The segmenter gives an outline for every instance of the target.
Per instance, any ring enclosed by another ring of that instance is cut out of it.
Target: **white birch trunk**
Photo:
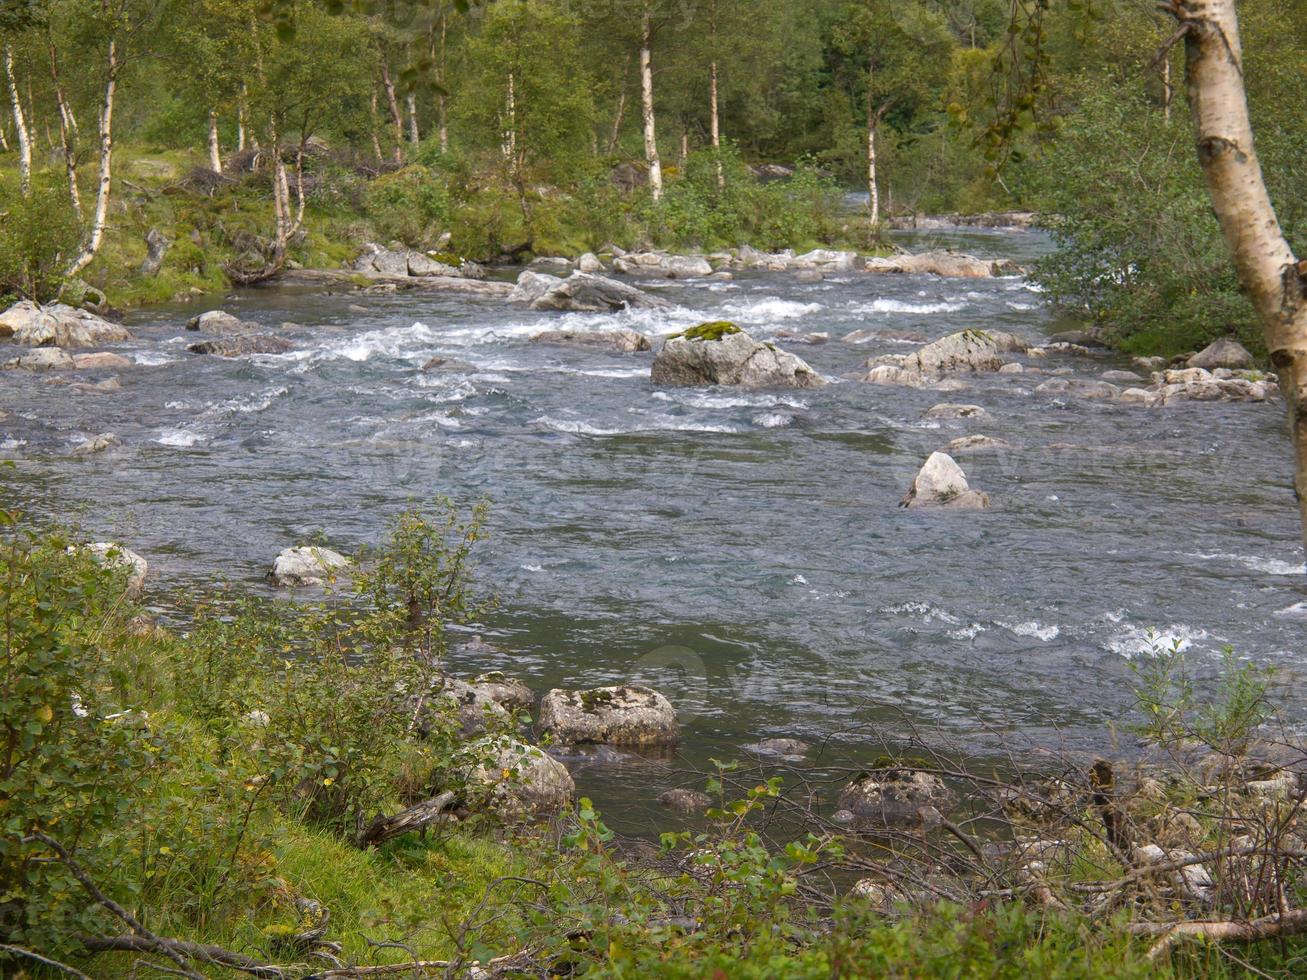
[[[6,45],[4,52],[6,78],[9,91],[19,153],[19,168],[20,190],[23,196],[29,196],[31,189],[32,157],[31,141],[14,71],[12,49]]]
[[[247,141],[246,122],[246,110],[247,90],[243,82],[237,106],[237,152],[243,152],[246,148]]]
[[[208,152],[210,169],[218,173],[222,173],[222,164],[219,139],[218,116],[216,109],[210,109],[208,116]]]
[[[717,44],[717,5],[715,0],[710,6],[709,24],[712,59],[710,66],[710,133],[711,145],[715,153],[719,153],[721,144],[719,105],[719,93],[718,64],[716,56]],[[723,164],[719,154],[716,165],[718,187],[723,187],[725,183]]]
[[[57,51],[52,38],[49,43],[49,54],[51,73],[59,116],[62,155],[64,159],[66,180],[71,205],[79,225],[84,219],[76,170],[77,164],[77,148],[78,126],[75,116],[67,102],[59,75]]]
[[[650,0],[645,0],[642,24],[640,59],[643,127],[645,155],[648,167],[649,185],[654,202],[660,201],[663,194],[663,180],[662,167],[657,145],[655,112],[653,98],[652,44],[653,37],[652,14]]]
[[[406,110],[408,125],[408,132],[409,142],[416,147],[420,141],[420,134],[417,111],[416,94],[411,92],[406,95]]]
[[[78,274],[94,259],[101,245],[106,225],[111,186],[113,143],[112,122],[118,70],[116,39],[109,38],[106,80],[100,117],[99,138],[99,161],[96,203],[90,232],[85,245],[67,273],[68,278]]]
[[[1234,0],[1175,0],[1169,8],[1186,32],[1187,95],[1196,131],[1198,158],[1204,172],[1212,203],[1243,286],[1261,319],[1267,348],[1287,404],[1295,457],[1295,489],[1307,541],[1307,263],[1299,262],[1283,234],[1270,199],[1256,152],[1243,81],[1243,59]]]
[[[398,102],[395,87],[390,76],[387,58],[383,58],[381,65],[383,87],[386,94],[395,139],[394,158],[396,164],[402,164],[403,160],[404,125]]]

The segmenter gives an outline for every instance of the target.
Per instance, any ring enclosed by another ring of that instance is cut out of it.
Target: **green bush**
[[[0,295],[13,294],[43,302],[55,296],[63,282],[63,273],[72,261],[80,242],[80,227],[69,201],[66,187],[49,185],[38,179],[30,196],[13,195],[0,212]]]
[[[412,165],[393,173],[377,178],[367,189],[365,197],[365,211],[379,239],[383,241],[399,240],[412,248],[432,248],[442,232],[448,229],[451,213],[449,194],[441,175],[427,167]]]

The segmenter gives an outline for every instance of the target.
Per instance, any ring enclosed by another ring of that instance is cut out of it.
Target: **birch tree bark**
[[[710,71],[710,133],[711,145],[715,153],[719,153],[721,145],[717,49],[717,1],[712,0],[709,10],[709,25],[711,54]],[[719,154],[716,164],[716,177],[718,186],[722,187],[725,183],[723,164]]]
[[[58,55],[52,32],[48,37],[48,49],[51,73],[59,116],[61,145],[70,200],[76,218],[79,223],[84,219],[77,176],[77,150],[78,124],[65,96],[58,68]]]
[[[210,169],[218,173],[222,173],[222,162],[221,158],[217,110],[210,108],[208,115],[208,152]]]
[[[394,158],[396,164],[402,164],[403,158],[404,127],[395,88],[389,72],[388,60],[383,56],[381,63],[381,76],[391,118],[395,141]]]
[[[1243,81],[1243,59],[1234,0],[1169,0],[1165,8],[1175,17],[1184,36],[1186,63],[1186,92],[1196,132],[1198,158],[1205,175],[1212,203],[1242,284],[1261,320],[1266,344],[1287,405],[1295,456],[1295,489],[1307,543],[1307,262],[1298,261],[1284,235],[1268,193],[1256,152]]]
[[[653,98],[652,42],[653,43],[652,1],[645,0],[642,18],[640,61],[644,144],[651,194],[655,202],[661,201],[663,193],[663,182],[662,167],[657,145],[655,112]]]
[[[876,139],[879,122],[883,112],[878,110],[875,104],[875,61],[874,56],[868,71],[867,123],[867,177],[869,197],[869,219],[872,226],[879,224],[880,211],[876,149]]]
[[[12,50],[7,44],[4,50],[5,71],[15,128],[15,134],[19,151],[19,166],[20,190],[23,196],[29,196],[31,189],[32,154],[30,133],[28,129],[14,71]]]
[[[116,38],[109,37],[104,94],[101,108],[99,131],[99,161],[96,203],[90,231],[82,250],[70,267],[65,276],[72,277],[82,271],[95,257],[102,243],[106,225],[111,188],[113,143],[112,123],[119,65]]]

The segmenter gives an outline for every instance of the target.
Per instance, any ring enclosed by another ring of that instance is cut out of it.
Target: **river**
[[[642,282],[678,306],[612,315],[534,313],[459,294],[327,295],[320,292],[244,291],[201,307],[162,307],[132,315],[120,390],[95,394],[18,371],[0,377],[0,452],[16,466],[0,469],[2,493],[37,519],[75,520],[88,538],[120,540],[150,560],[152,597],[225,579],[256,592],[276,552],[318,534],[341,552],[377,540],[388,517],[433,494],[493,502],[478,577],[503,603],[476,631],[489,643],[455,651],[459,671],[505,670],[539,689],[640,680],[662,689],[681,711],[686,762],[700,766],[762,736],[796,736],[857,755],[871,730],[979,752],[1058,748],[1088,752],[1111,741],[1109,726],[1130,720],[1132,664],[1155,643],[1184,646],[1200,676],[1218,663],[1223,646],[1281,667],[1293,693],[1306,655],[1307,599],[1281,404],[1184,404],[1156,409],[1034,393],[1039,374],[976,376],[964,392],[945,393],[842,381],[870,356],[914,349],[904,341],[841,342],[854,329],[905,331],[931,340],[967,327],[1002,329],[1038,341],[1057,325],[1024,279],[963,280],[855,274],[804,284],[785,274],[739,274],[734,282]],[[656,337],[709,319],[731,319],[761,338],[828,331],[825,345],[778,340],[836,382],[814,391],[664,390],[649,383],[650,354],[612,355],[529,343],[540,329],[627,326]],[[993,500],[986,513],[903,511],[896,505],[929,452],[971,432],[1007,440],[1013,450],[958,457],[972,482]],[[186,318],[213,305],[280,329],[298,345],[293,353],[226,360],[187,354]],[[580,769],[581,788],[619,812],[642,813],[667,775],[636,765]],[[901,236],[913,245],[954,244],[978,254],[1026,259],[1048,247],[1038,232],[971,231]],[[1089,378],[1130,363],[1107,353],[1040,361]],[[923,412],[943,401],[982,404],[990,419],[925,422]],[[69,455],[79,439],[110,430],[123,444],[90,458]],[[424,373],[421,365],[437,354],[473,364],[472,374]]]

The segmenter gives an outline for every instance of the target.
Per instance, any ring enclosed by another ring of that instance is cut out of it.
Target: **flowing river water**
[[[974,376],[965,391],[945,393],[844,381],[869,356],[913,350],[906,341],[842,342],[856,328],[910,333],[929,340],[966,328],[1001,328],[1037,342],[1058,326],[1023,278],[979,280],[852,274],[804,284],[787,274],[740,273],[734,282],[645,282],[677,307],[609,315],[537,313],[458,294],[331,295],[270,289],[235,293],[221,308],[279,329],[298,345],[294,353],[229,359],[187,354],[184,321],[202,307],[157,308],[130,317],[134,339],[115,348],[135,361],[114,392],[91,392],[16,370],[0,375],[0,445],[0,491],[35,519],[75,521],[89,538],[118,540],[149,558],[152,596],[226,580],[258,592],[273,555],[318,533],[339,551],[378,541],[388,517],[435,494],[493,503],[478,576],[502,601],[452,662],[463,673],[502,669],[541,690],[639,680],[663,690],[680,710],[686,736],[681,763],[703,765],[763,736],[794,736],[857,754],[870,729],[970,751],[1095,750],[1133,705],[1131,664],[1157,643],[1183,646],[1200,674],[1215,668],[1224,645],[1282,668],[1289,714],[1302,717],[1297,680],[1307,658],[1307,599],[1281,404],[1186,403],[1157,409],[1034,392],[1041,374]],[[655,388],[649,381],[650,354],[616,355],[529,343],[541,329],[632,327],[655,338],[708,319],[732,319],[758,337],[829,332],[821,346],[778,340],[836,382],[812,392]],[[992,509],[977,514],[902,510],[896,505],[930,452],[973,432],[1009,441],[1012,450],[958,456],[973,486],[989,493]],[[578,764],[578,783],[620,823],[635,827],[670,777],[656,763]],[[1037,232],[965,232],[903,237],[910,245],[951,244],[980,255],[1028,259],[1048,246]],[[1092,378],[1129,360],[1105,354],[1049,357],[1038,366]],[[961,401],[985,406],[989,419],[923,421],[932,404]],[[122,445],[91,457],[70,455],[79,440],[111,430]],[[471,374],[421,371],[435,354],[472,364]]]

